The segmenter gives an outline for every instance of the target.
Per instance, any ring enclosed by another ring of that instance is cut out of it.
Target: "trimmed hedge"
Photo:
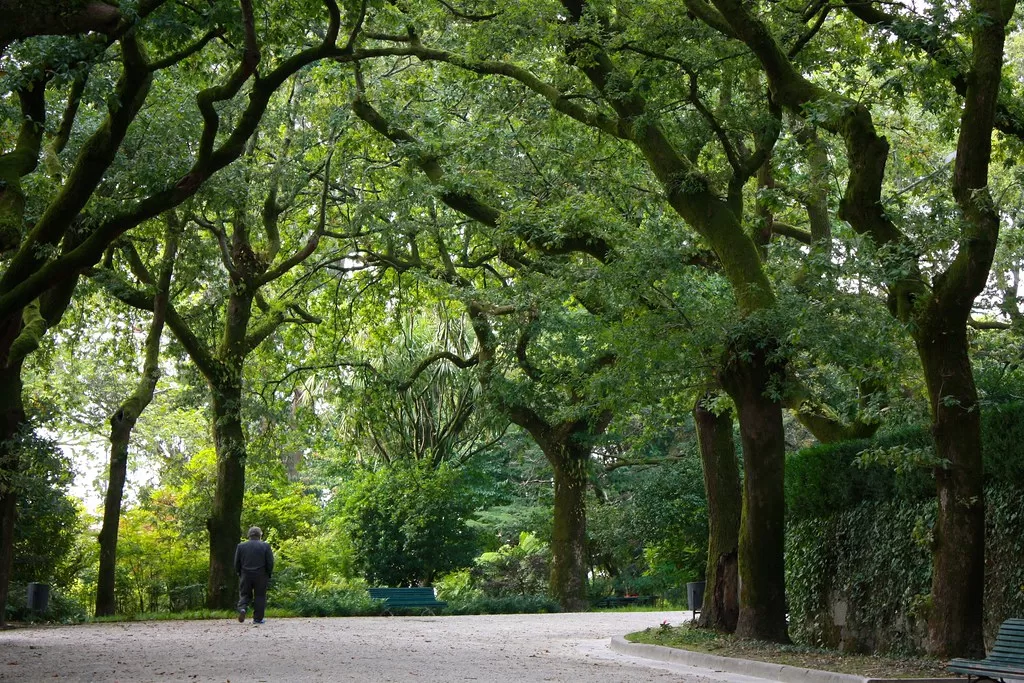
[[[936,493],[931,468],[909,466],[897,469],[881,464],[855,465],[854,460],[866,450],[903,449],[933,453],[931,437],[928,428],[920,427],[882,434],[874,438],[817,446],[791,454],[786,461],[786,494],[788,519],[795,520],[825,516],[872,501],[880,502],[897,499],[911,502],[930,500]],[[982,444],[986,483],[990,486],[1021,484],[1024,480],[1024,403],[986,407],[982,420]]]
[[[817,446],[794,453],[787,459],[785,481],[788,518],[794,520],[820,517],[851,508],[868,501],[884,501],[893,499],[924,500],[935,495],[934,478],[929,470],[913,469],[897,473],[893,469],[877,464],[862,466],[855,464],[855,459],[868,448],[891,448],[903,446],[916,449],[929,447],[930,437],[926,429],[908,429],[903,431],[880,436],[872,440],[859,440]]]

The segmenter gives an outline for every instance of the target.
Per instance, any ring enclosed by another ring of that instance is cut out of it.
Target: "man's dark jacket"
[[[268,578],[272,575],[274,563],[274,557],[269,543],[256,539],[250,539],[237,545],[234,560],[234,569],[239,576],[244,573],[252,575],[265,572]]]

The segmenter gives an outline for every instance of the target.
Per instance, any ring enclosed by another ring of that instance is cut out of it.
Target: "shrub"
[[[1020,455],[1021,444],[1024,443],[1024,402],[986,407],[983,412],[982,429],[984,467],[986,479],[991,485],[1019,484],[1024,481],[1024,459]]]
[[[862,466],[855,463],[860,454],[870,449],[876,451],[898,448],[910,453],[930,447],[930,438],[926,429],[914,428],[880,436],[873,440],[859,440],[820,445],[800,451],[787,458],[785,484],[786,490],[787,516],[791,519],[803,519],[823,516],[852,507],[864,501],[883,501],[895,498],[910,500],[922,500],[934,496],[934,484],[930,471],[923,469],[904,470],[898,473],[877,461]]]
[[[12,572],[12,580],[24,583],[41,582],[65,589],[70,583],[75,568],[67,568],[68,561],[73,562],[76,539],[84,525],[80,515],[80,505],[69,493],[73,480],[71,461],[54,442],[29,432],[18,445],[26,468],[14,478],[14,485],[19,491],[19,512],[15,521]]]
[[[912,504],[897,500],[881,503],[869,502],[827,518],[799,520],[790,525],[787,549],[787,593],[790,609],[791,636],[799,642],[816,645],[841,646],[845,649],[891,652],[911,652],[918,649],[923,622],[920,610],[922,598],[929,593],[931,578],[930,533],[935,513],[935,501],[925,501]],[[834,614],[844,612],[846,617],[835,626]]]
[[[473,585],[471,569],[462,569],[447,574],[439,578],[434,584],[438,600],[446,601],[450,603],[464,603],[482,597],[482,592]]]
[[[458,472],[443,465],[437,471],[416,463],[403,463],[373,472],[365,472],[351,483],[343,497],[342,523],[351,540],[353,565],[371,585],[399,587],[432,583],[435,576],[470,563],[476,551],[476,539],[466,522],[473,509],[472,495]]]
[[[364,587],[346,586],[317,589],[295,595],[285,606],[301,616],[336,617],[379,615],[383,613],[380,603],[372,600]]]
[[[485,596],[462,603],[450,604],[444,613],[457,615],[478,614],[516,614],[539,613],[556,613],[562,611],[558,603],[545,595],[509,595],[500,597]]]
[[[929,463],[930,435],[922,427],[881,436],[876,439],[821,446],[796,453],[787,460],[786,484],[788,513],[786,568],[792,638],[810,644],[840,645],[845,648],[900,652],[918,650],[922,647],[930,592],[932,531],[936,513],[935,488]],[[985,627],[990,637],[1004,618],[1024,613],[1024,570],[1019,560],[1024,554],[1024,516],[1020,503],[1024,478],[1024,461],[1019,454],[1019,444],[1024,442],[1024,404],[985,407],[982,423],[986,484],[986,536]],[[884,465],[886,458],[895,454],[898,458]],[[854,464],[857,459],[871,461],[865,465]]]
[[[352,557],[347,538],[331,526],[329,529],[323,534],[280,539],[274,546],[274,550],[277,570],[275,576],[278,586],[282,589],[304,590],[308,586],[321,586],[336,585],[341,581],[352,578]]]
[[[471,572],[473,584],[489,597],[525,596],[546,593],[550,572],[550,551],[546,543],[527,532],[522,532],[517,545],[506,544],[496,551],[484,553],[478,558]]]
[[[7,608],[7,617],[10,621],[76,623],[83,622],[88,618],[85,607],[79,601],[59,590],[54,590],[50,593],[46,611],[41,613],[27,608],[27,584],[19,582],[11,582],[9,589]]]

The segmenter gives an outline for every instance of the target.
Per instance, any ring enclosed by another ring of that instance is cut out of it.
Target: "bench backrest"
[[[408,587],[406,588],[369,588],[368,591],[371,598],[388,602],[406,604],[422,602],[433,602],[436,600],[434,587]]]
[[[1024,667],[1024,619],[1013,618],[1005,620],[1000,627],[992,651],[987,655],[988,660]]]

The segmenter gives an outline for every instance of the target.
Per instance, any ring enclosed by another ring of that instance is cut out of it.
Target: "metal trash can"
[[[687,597],[689,610],[699,614],[702,610],[704,596],[706,581],[699,581],[697,582],[691,582],[687,583]]]
[[[27,591],[27,609],[42,613],[47,612],[50,590],[50,585],[43,583],[37,583],[33,582],[28,584]]]

